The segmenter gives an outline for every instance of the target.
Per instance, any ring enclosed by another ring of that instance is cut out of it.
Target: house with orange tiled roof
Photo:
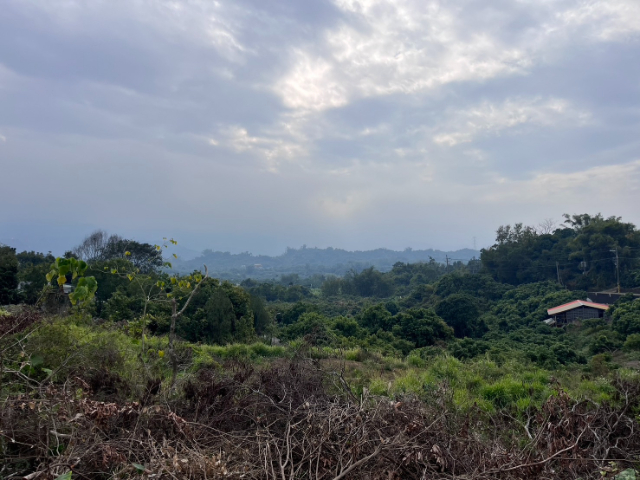
[[[581,300],[576,300],[571,302],[551,308],[547,310],[549,317],[544,323],[551,325],[561,326],[587,319],[598,318],[603,318],[606,311],[610,305]]]

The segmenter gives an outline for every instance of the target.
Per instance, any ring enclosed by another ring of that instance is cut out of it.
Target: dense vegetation
[[[203,478],[318,478],[609,478],[633,475],[640,453],[640,299],[632,293],[640,284],[640,235],[634,225],[612,218],[576,214],[559,227],[543,230],[517,225],[498,228],[496,244],[482,251],[480,260],[447,264],[434,261],[395,264],[386,273],[371,267],[336,276],[288,274],[268,282],[247,278],[238,284],[207,277],[202,271],[176,278],[167,267],[162,248],[96,232],[65,256],[84,260],[76,270],[46,254],[0,247],[0,301],[8,305],[0,313],[0,451],[6,460],[0,476],[35,474],[48,479],[73,471],[80,477]],[[543,323],[548,308],[586,297],[591,291],[615,287],[618,282],[630,292],[619,297],[603,317],[556,329]],[[99,285],[94,295],[88,288],[73,307],[61,284],[77,284],[76,293],[90,275]]]

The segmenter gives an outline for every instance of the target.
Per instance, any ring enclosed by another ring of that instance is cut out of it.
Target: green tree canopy
[[[45,277],[50,270],[50,265],[56,260],[51,253],[45,254],[33,251],[23,251],[17,255],[19,266],[18,276],[21,283],[20,293],[21,301],[32,305],[36,303],[40,297],[44,286],[48,283]]]
[[[623,222],[620,217],[604,217],[600,215],[578,214],[580,215],[565,215],[565,225],[547,233],[520,224],[499,227],[496,234],[496,243],[491,247],[482,251],[481,260],[484,269],[498,281],[516,285],[547,280],[558,281],[566,287],[582,289],[611,287],[616,285],[615,259],[617,250],[620,264],[620,278],[622,286],[633,287],[639,279],[638,272],[640,261],[640,233],[633,224]]]
[[[456,337],[460,338],[481,336],[486,330],[486,328],[479,319],[481,313],[474,298],[466,294],[453,294],[440,301],[436,307],[436,313],[450,326],[454,329]]]
[[[396,315],[395,319],[397,323],[393,330],[394,334],[400,333],[401,337],[407,340],[415,343],[418,348],[435,344],[439,341],[445,341],[453,338],[454,333],[452,328],[447,325],[433,310],[420,308],[421,309],[410,309]]]

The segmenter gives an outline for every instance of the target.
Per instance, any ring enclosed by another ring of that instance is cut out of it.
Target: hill
[[[257,279],[270,279],[280,275],[294,273],[304,276],[316,274],[332,274],[341,276],[352,270],[359,271],[373,267],[382,272],[390,271],[396,262],[410,263],[427,262],[433,259],[439,263],[446,263],[448,257],[451,263],[460,262],[465,263],[474,258],[479,258],[481,252],[471,249],[464,249],[453,251],[445,251],[429,249],[423,250],[406,249],[401,252],[383,248],[366,251],[349,251],[330,247],[325,249],[304,247],[299,248],[288,248],[281,256],[254,255],[249,252],[234,254],[219,251],[205,250],[200,257],[189,260],[179,259],[173,262],[174,270],[184,273],[199,269],[205,264],[215,277],[233,280],[239,280],[249,277]]]

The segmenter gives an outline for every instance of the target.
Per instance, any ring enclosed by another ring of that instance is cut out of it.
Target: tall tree
[[[109,235],[105,230],[96,230],[89,235],[77,246],[71,252],[74,257],[85,261],[88,263],[104,259],[102,258],[105,250],[110,243],[114,243],[122,239],[117,235]]]
[[[618,217],[604,217],[600,215],[578,214],[580,215],[565,215],[564,226],[556,228],[552,233],[538,233],[536,229],[518,224],[514,226],[502,226],[498,229],[495,244],[491,247],[482,251],[481,259],[483,267],[498,281],[516,285],[547,280],[554,281],[566,287],[584,289],[613,287],[616,283],[616,269],[615,258],[617,253],[619,260],[620,279],[622,286],[632,287],[636,285],[640,263],[640,233],[633,224],[624,222]]]
[[[163,266],[163,261],[162,250],[153,245],[146,243],[141,243],[133,240],[123,239],[119,238],[108,241],[101,253],[100,259],[106,261],[121,259],[127,259],[136,268],[142,273],[150,273]]]

